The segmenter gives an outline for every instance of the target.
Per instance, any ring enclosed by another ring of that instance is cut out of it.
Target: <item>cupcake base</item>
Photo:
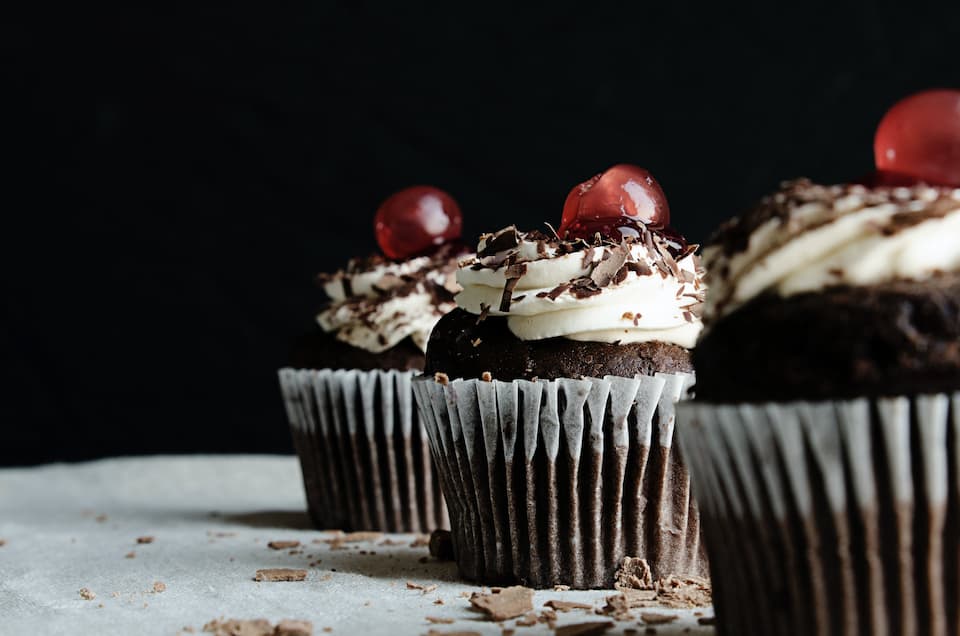
[[[703,520],[705,539],[712,565],[714,598],[719,633],[732,635],[771,634],[916,634],[944,636],[960,632],[960,393],[923,396],[734,406],[691,403],[680,405],[678,431],[688,460]]]
[[[414,405],[411,384],[414,372],[341,370],[297,370],[286,368],[278,372],[295,448],[301,463],[310,516],[317,527],[350,530],[378,530],[392,532],[424,532],[447,527],[447,513],[431,461],[428,444]]]
[[[690,494],[685,463],[673,446],[674,403],[684,391],[692,376],[667,374],[634,379],[607,377],[602,380],[500,381],[455,380],[444,386],[427,377],[414,380],[414,389],[450,510],[453,542],[460,572],[465,578],[487,584],[519,583],[540,588],[563,584],[578,588],[613,587],[615,571],[625,555],[647,558],[655,578],[669,574],[705,576],[708,570],[699,537],[699,515]]]

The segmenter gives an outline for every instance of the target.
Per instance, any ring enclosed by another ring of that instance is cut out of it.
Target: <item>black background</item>
[[[379,202],[394,190],[415,183],[433,183],[451,192],[463,206],[467,237],[514,222],[528,229],[557,220],[569,187],[616,162],[634,162],[652,170],[669,196],[674,225],[696,241],[785,178],[803,175],[828,182],[850,179],[872,169],[872,131],[888,105],[916,89],[960,85],[960,5],[875,2],[824,5],[772,3],[751,9],[718,2],[706,9],[686,3],[540,3],[509,7],[451,2],[439,9],[409,2],[386,5],[237,2],[226,8],[152,11],[129,6],[75,18],[67,15],[4,23],[6,103],[14,108],[4,146],[8,157],[0,325],[0,465],[158,452],[287,452],[290,447],[275,377],[292,338],[310,328],[320,297],[311,277],[375,248],[370,220]]]

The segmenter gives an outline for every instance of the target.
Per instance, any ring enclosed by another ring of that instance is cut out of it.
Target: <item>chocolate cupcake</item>
[[[678,429],[691,469],[713,570],[714,598],[720,634],[956,634],[960,623],[960,427],[960,188],[960,149],[960,135],[937,146],[952,147],[956,180],[935,186],[916,183],[925,175],[878,173],[865,185],[820,186],[805,180],[789,182],[750,212],[725,224],[704,251],[709,285],[704,330],[693,356],[698,371],[695,401],[680,406]],[[960,133],[960,93],[954,93],[938,119],[914,111],[929,108],[930,94],[921,94],[895,107],[878,132],[879,169],[892,154],[914,152],[928,123],[942,128],[943,118],[952,116]],[[913,119],[907,138],[889,130],[890,117]]]
[[[665,196],[648,172],[632,166],[617,166],[572,190],[559,232],[520,232],[514,226],[480,238],[477,256],[463,263],[456,276],[463,289],[456,297],[458,307],[439,321],[430,338],[424,376],[413,384],[450,511],[454,548],[462,576],[488,585],[518,582],[539,588],[562,584],[578,588],[612,587],[616,569],[626,555],[646,559],[654,577],[670,575],[706,576],[707,566],[699,537],[699,516],[690,492],[685,463],[673,447],[674,405],[693,381],[689,349],[699,333],[703,288],[695,250],[670,228]]]
[[[328,301],[317,317],[317,330],[297,341],[291,359],[293,366],[280,370],[280,381],[295,447],[300,458],[310,515],[317,527],[400,532],[423,532],[447,526],[447,515],[412,394],[411,381],[424,366],[424,351],[430,330],[443,314],[455,307],[454,295],[459,289],[454,277],[459,258],[467,253],[457,242],[461,225],[460,211],[450,196],[434,188],[413,187],[393,195],[379,208],[375,220],[378,241],[385,254],[351,260],[345,269],[318,279]]]

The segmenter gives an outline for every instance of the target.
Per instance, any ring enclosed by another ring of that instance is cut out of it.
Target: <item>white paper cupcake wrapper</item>
[[[743,405],[716,405],[688,402],[679,406],[679,434],[691,471],[713,573],[713,592],[720,634],[749,634],[952,635],[960,633],[960,393],[828,402]]]
[[[624,556],[646,557],[655,575],[706,575],[707,567],[699,536],[699,515],[690,494],[687,470],[673,445],[674,405],[693,381],[690,374],[663,374],[653,377],[507,382],[456,379],[445,386],[428,377],[413,380],[414,390],[449,507],[455,552],[462,576],[489,585],[516,581],[539,588],[562,584],[578,588],[611,587],[615,571]]]
[[[295,448],[300,459],[310,514],[317,527],[398,532],[424,532],[447,527],[447,515],[430,457],[429,447],[414,402],[411,385],[415,372],[390,370],[300,370],[285,368],[279,371],[280,382]]]

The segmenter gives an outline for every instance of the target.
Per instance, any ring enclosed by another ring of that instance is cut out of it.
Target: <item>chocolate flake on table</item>
[[[257,569],[254,579],[255,581],[268,582],[294,582],[305,581],[308,571],[300,569],[278,568]]]
[[[2,539],[0,539],[0,547],[2,547],[6,545],[6,540]]]
[[[429,548],[430,542],[430,535],[426,534],[417,534],[414,539],[410,544],[409,547],[414,548],[425,547]]]
[[[715,625],[716,621],[715,617],[712,616],[708,617],[699,617],[696,622],[701,625]]]
[[[155,593],[160,593],[165,592],[167,588],[166,584],[160,581],[153,582],[152,591]]]
[[[522,586],[514,586],[505,588],[495,588],[488,594],[474,592],[470,597],[470,603],[474,608],[487,614],[490,620],[497,621],[507,620],[533,611],[533,590]]]
[[[300,546],[300,541],[296,540],[273,540],[275,541],[270,541],[267,545],[268,548],[275,550],[281,550],[295,548]]]
[[[670,623],[678,619],[678,616],[670,614],[666,614],[653,612],[642,612],[640,615],[641,620],[646,624],[653,625]]]
[[[79,591],[80,598],[84,600],[91,601],[95,599],[97,595],[93,591],[86,587],[82,587]]]
[[[283,619],[277,625],[272,636],[312,636],[313,632],[313,625],[310,621],[300,620]]]
[[[548,608],[541,611],[539,618],[539,622],[547,624],[550,629],[556,628],[557,618],[557,614],[555,610]]]
[[[592,621],[582,623],[570,624],[562,626],[556,628],[555,633],[556,636],[593,636],[601,634],[614,627],[614,623],[610,621]]]
[[[593,610],[593,605],[579,602],[550,599],[543,605],[559,612],[565,612],[577,609],[588,610]]]
[[[124,558],[128,559],[132,559],[136,557],[136,555],[135,551],[131,551],[124,555]]]
[[[444,631],[444,632],[431,629],[427,632],[426,636],[482,636],[479,632],[473,631]]]
[[[455,619],[451,618],[443,617],[425,616],[425,620],[433,624],[451,624],[455,622]]]
[[[152,536],[141,536],[136,539],[136,544],[150,544],[154,542],[155,538]]]
[[[539,622],[539,618],[537,614],[533,612],[529,612],[522,617],[517,619],[515,623],[517,626],[524,627],[529,627],[535,625]]]

